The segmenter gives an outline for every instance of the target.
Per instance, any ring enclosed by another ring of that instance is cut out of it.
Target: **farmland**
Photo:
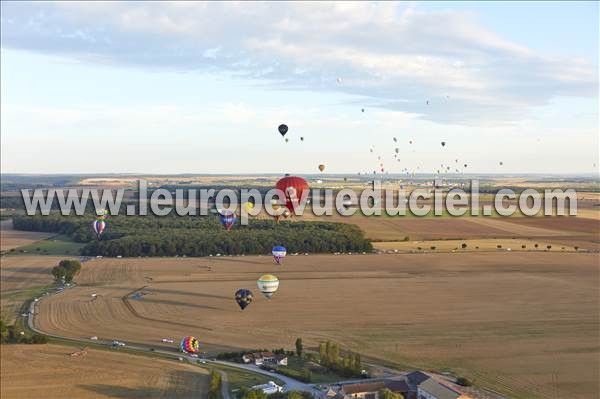
[[[205,397],[208,384],[208,375],[205,370],[189,365],[180,364],[176,362],[90,349],[85,356],[72,357],[73,348],[55,345],[30,346],[22,345],[2,346],[1,393],[2,399],[65,398],[167,398],[171,399],[197,397]]]
[[[593,397],[597,393],[598,351],[596,336],[599,326],[598,255],[583,253],[475,253],[457,254],[347,255],[317,255],[288,257],[283,268],[277,268],[269,257],[124,259],[102,259],[86,263],[77,286],[40,303],[37,324],[42,330],[62,335],[81,338],[97,335],[102,339],[120,339],[160,346],[161,337],[177,338],[189,334],[198,336],[205,350],[213,351],[270,345],[290,347],[298,335],[313,347],[319,340],[331,338],[364,355],[401,366],[452,370],[470,377],[479,384],[499,390],[513,397],[552,397],[553,393],[570,390],[571,397]],[[238,309],[232,298],[235,288],[246,287],[253,289],[257,276],[268,272],[277,274],[281,281],[280,290],[271,302],[259,297],[244,313]],[[136,292],[143,294],[136,299],[131,296]],[[99,297],[92,301],[91,293]],[[576,394],[570,389],[578,387]]]

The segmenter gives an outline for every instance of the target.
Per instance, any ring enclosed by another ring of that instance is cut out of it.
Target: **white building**
[[[264,393],[268,395],[279,392],[283,392],[282,391],[283,388],[272,381],[267,382],[269,383],[253,386],[250,388],[253,390],[260,390]]]

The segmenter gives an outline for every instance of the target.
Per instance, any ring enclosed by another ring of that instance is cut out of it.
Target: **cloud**
[[[83,2],[41,3],[2,2],[2,46],[64,56],[85,62],[103,62],[109,64],[184,71],[219,71],[249,79],[259,79],[276,88],[318,91],[335,91],[362,96],[364,105],[418,114],[422,118],[437,122],[460,124],[485,124],[511,123],[528,118],[529,108],[546,104],[553,98],[563,96],[597,96],[598,68],[585,60],[561,55],[538,54],[522,45],[503,39],[480,24],[474,14],[462,12],[427,12],[396,2],[373,3],[359,2],[332,3],[270,2],[249,3],[227,2]]]

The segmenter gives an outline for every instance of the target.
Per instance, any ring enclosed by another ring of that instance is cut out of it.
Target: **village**
[[[250,390],[259,390],[268,395],[300,388],[308,390],[315,398],[322,399],[499,399],[503,396],[470,386],[461,386],[460,384],[471,385],[464,379],[460,378],[456,379],[450,376],[422,371],[396,372],[386,368],[384,372],[378,372],[376,376],[371,376],[366,370],[362,370],[361,378],[344,381],[312,384],[296,384],[290,389],[287,385],[281,386],[273,381],[263,384],[252,386]],[[278,368],[288,366],[290,356],[284,353],[275,353],[271,351],[248,352],[242,356],[243,364],[274,374],[278,374]]]

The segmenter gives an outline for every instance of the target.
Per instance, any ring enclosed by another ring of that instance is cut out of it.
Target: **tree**
[[[302,357],[303,347],[302,339],[301,338],[297,338],[295,343],[296,351],[297,356],[301,358]]]
[[[396,393],[387,388],[384,388],[379,391],[378,395],[379,399],[404,399],[404,396],[400,393]]]
[[[56,281],[60,281],[64,280],[66,275],[66,271],[63,267],[59,266],[55,266],[52,270],[52,274],[54,277]]]
[[[244,399],[267,399],[267,395],[261,390],[250,390],[241,398]]]
[[[211,399],[216,399],[220,398],[221,394],[221,386],[222,382],[221,378],[221,374],[216,371],[212,370],[211,369],[210,376],[209,389],[208,398]]]
[[[321,342],[320,344],[319,342],[319,360],[322,366],[328,366],[327,359],[326,343],[325,342]]]
[[[472,384],[467,378],[463,377],[458,377],[456,380],[456,384],[458,385],[467,387],[472,385]]]
[[[339,357],[340,353],[339,348],[339,344],[334,342],[330,344],[330,349],[329,358],[330,364],[334,365],[339,363]]]
[[[59,281],[72,282],[75,275],[79,273],[81,269],[81,263],[77,260],[61,260],[58,265],[52,269],[52,273],[55,278],[55,280]]]
[[[360,354],[356,353],[354,356],[354,359],[353,370],[356,374],[360,374],[362,371],[362,367],[361,358]]]

